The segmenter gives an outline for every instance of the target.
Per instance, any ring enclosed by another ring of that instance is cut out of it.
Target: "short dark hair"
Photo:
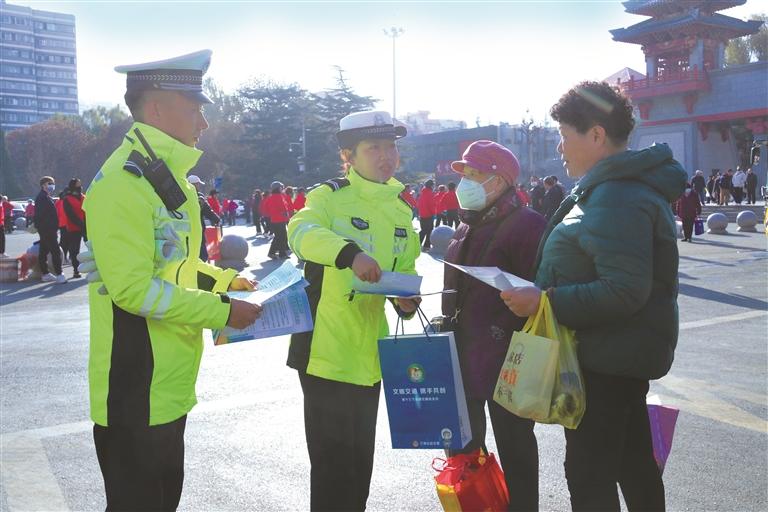
[[[143,112],[142,112],[145,100],[145,95],[140,91],[135,91],[131,92],[126,92],[124,99],[127,106],[134,120],[141,122],[143,121]]]
[[[617,145],[626,143],[635,124],[632,105],[629,99],[618,89],[605,82],[585,81],[577,85],[564,94],[550,110],[550,115],[555,121],[573,126],[580,133],[584,133],[591,128],[598,125],[604,128],[607,135],[612,142]]]
[[[554,176],[546,176],[543,183],[549,186],[553,186],[556,182],[556,180]]]
[[[451,191],[455,190],[456,186],[457,185],[453,182],[449,182],[448,185],[448,189]]]

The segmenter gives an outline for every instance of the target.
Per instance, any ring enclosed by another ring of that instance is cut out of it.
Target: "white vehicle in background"
[[[244,217],[245,215],[245,211],[246,205],[245,201],[237,199],[233,200],[236,202],[238,206],[236,212],[236,217]]]

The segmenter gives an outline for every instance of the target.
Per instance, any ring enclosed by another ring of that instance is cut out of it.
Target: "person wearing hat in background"
[[[268,256],[273,259],[287,259],[289,248],[287,234],[287,224],[293,212],[292,203],[291,199],[283,192],[284,188],[284,184],[278,181],[273,181],[270,187],[271,194],[262,200],[262,210],[269,219],[270,228],[274,236],[268,252]]]
[[[220,217],[212,210],[205,196],[201,190],[201,186],[206,184],[197,175],[191,174],[187,177],[187,181],[195,187],[198,198],[198,203],[200,207],[200,219],[203,235],[201,239],[200,258],[203,262],[208,262],[208,254],[205,236],[205,231],[206,227],[205,220],[209,221],[211,226],[219,227],[221,221]]]
[[[665,143],[638,150],[628,150],[627,143],[634,125],[633,106],[623,92],[604,82],[582,82],[564,94],[549,112],[558,123],[561,140],[557,148],[569,176],[579,181],[549,222],[537,255],[536,286],[510,288],[500,294],[511,311],[522,317],[536,314],[544,289],[559,324],[575,330],[578,347],[578,358],[586,392],[586,410],[577,429],[564,429],[566,443],[565,472],[573,511],[622,510],[616,487],[619,483],[628,510],[656,511],[665,510],[664,486],[654,454],[646,400],[650,380],[663,377],[672,365],[679,327],[677,299],[679,258],[675,223],[670,204],[683,193],[688,176]]]
[[[444,288],[457,290],[456,294],[443,294],[442,313],[451,318],[461,367],[473,439],[465,448],[451,453],[469,453],[481,447],[488,453],[485,441],[487,428],[485,407],[487,403],[495,440],[509,493],[509,510],[538,510],[538,450],[532,420],[518,418],[492,400],[494,389],[512,334],[521,329],[526,320],[511,313],[494,289],[446,264],[444,270]],[[452,169],[463,176],[456,190],[461,223],[448,246],[445,258],[447,262],[472,266],[494,266],[525,279],[530,279],[538,245],[546,223],[540,214],[522,205],[516,192],[515,184],[520,172],[519,160],[509,149],[492,141],[480,140],[469,145],[460,161],[452,162]]]
[[[77,178],[72,178],[68,184],[67,191],[60,200],[65,217],[66,239],[67,248],[73,269],[73,278],[80,278],[78,257],[83,239],[87,240],[85,217],[82,207],[85,196],[82,192],[82,186],[81,181]]]
[[[247,327],[260,316],[261,306],[226,297],[226,290],[254,290],[254,283],[230,270],[221,269],[203,262],[198,257],[202,234],[197,190],[184,179],[203,153],[195,147],[207,124],[201,107],[212,101],[202,92],[202,77],[209,64],[211,52],[206,50],[164,61],[114,68],[128,77],[125,101],[135,121],[118,148],[110,155],[90,185],[85,203],[90,243],[88,275],[91,328],[89,369],[90,399],[94,441],[106,491],[107,510],[175,510],[181,496],[184,472],[184,436],[187,414],[196,403],[195,386],[203,348],[202,328]]]
[[[292,335],[287,364],[298,371],[304,398],[305,433],[311,465],[311,510],[363,511],[366,507],[374,458],[375,434],[381,379],[377,340],[389,334],[382,295],[350,295],[354,276],[366,282],[378,282],[383,269],[415,275],[415,261],[420,253],[419,239],[412,227],[412,210],[401,194],[405,187],[393,177],[400,161],[395,140],[406,135],[405,126],[395,126],[387,111],[366,111],[351,114],[341,119],[337,137],[346,177],[329,180],[309,193],[305,207],[294,215],[288,226],[290,246],[299,258],[306,261],[304,274],[309,283],[307,293],[314,318],[314,331]],[[399,315],[408,317],[415,312],[418,301],[399,299],[393,302]]]

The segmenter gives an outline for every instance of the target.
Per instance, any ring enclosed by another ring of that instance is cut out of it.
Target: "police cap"
[[[202,104],[210,104],[214,102],[203,92],[202,79],[210,64],[212,51],[207,49],[184,55],[163,60],[138,64],[115,66],[115,71],[127,74],[126,97],[146,91],[155,90],[173,91],[178,92]]]

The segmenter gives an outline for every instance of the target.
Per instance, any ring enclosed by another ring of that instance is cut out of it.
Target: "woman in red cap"
[[[521,329],[526,320],[509,312],[495,289],[469,277],[449,265],[445,265],[445,289],[456,289],[459,293],[443,295],[442,314],[454,319],[452,324],[459,354],[473,438],[464,449],[454,453],[466,453],[485,447],[486,427],[485,406],[487,402],[494,435],[510,498],[509,510],[538,510],[538,451],[532,420],[522,419],[507,411],[492,400],[494,388],[513,333]],[[517,194],[515,185],[520,169],[517,158],[509,149],[491,141],[481,140],[469,145],[461,161],[453,162],[452,169],[464,176],[456,189],[459,205],[461,222],[447,249],[445,261],[472,266],[494,266],[529,280],[539,241],[545,227],[545,220],[540,214],[522,205]]]

